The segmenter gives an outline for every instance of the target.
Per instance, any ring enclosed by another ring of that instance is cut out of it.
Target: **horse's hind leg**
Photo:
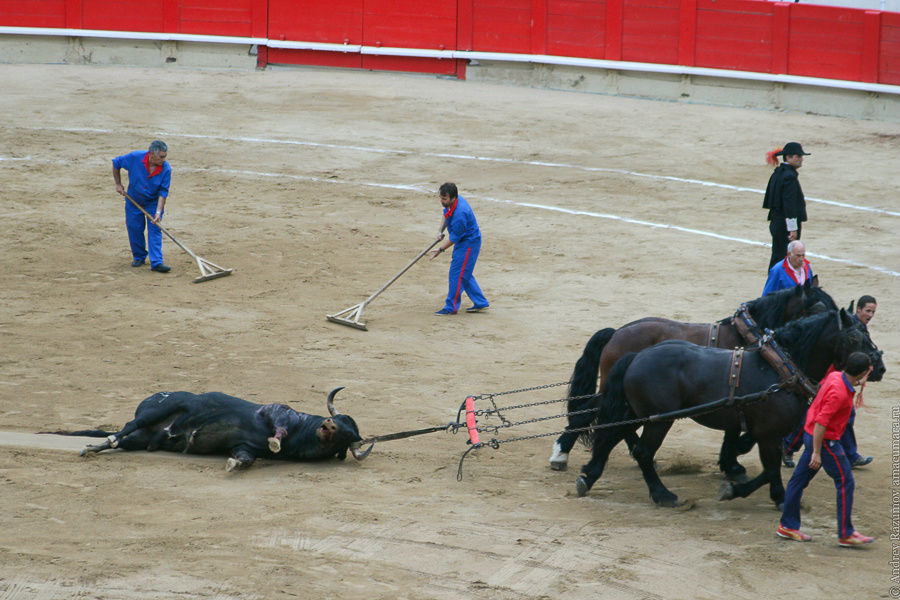
[[[593,485],[602,475],[610,453],[615,446],[629,433],[633,435],[635,427],[616,427],[608,429],[597,429],[593,445],[591,461],[582,468],[582,474],[576,481],[576,488],[578,496],[584,496]]]
[[[678,506],[678,497],[666,488],[659,477],[655,467],[654,457],[672,425],[671,421],[666,422],[657,422],[644,425],[641,437],[633,452],[633,456],[637,461],[649,490],[650,497],[657,505],[671,507]]]

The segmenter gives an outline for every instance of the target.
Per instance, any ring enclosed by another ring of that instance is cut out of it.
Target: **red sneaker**
[[[854,547],[872,543],[875,538],[863,535],[856,531],[854,531],[850,536],[843,538],[839,538],[838,545],[844,547]]]
[[[780,525],[776,532],[776,534],[780,537],[800,542],[807,542],[811,540],[811,536],[796,529],[793,529]]]

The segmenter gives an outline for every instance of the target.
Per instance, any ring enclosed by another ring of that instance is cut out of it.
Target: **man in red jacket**
[[[805,447],[786,489],[783,511],[777,535],[784,538],[803,542],[811,540],[811,536],[800,531],[800,501],[804,490],[822,466],[834,480],[837,491],[837,518],[839,545],[845,547],[853,547],[873,542],[874,538],[862,535],[854,529],[851,519],[854,485],[850,463],[840,442],[852,409],[855,388],[865,382],[872,368],[869,356],[861,352],[854,352],[849,357],[844,371],[835,371],[827,375],[822,381],[818,392],[807,412],[803,437]]]

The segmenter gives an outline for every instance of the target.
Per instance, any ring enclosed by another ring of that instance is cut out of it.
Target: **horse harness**
[[[794,363],[788,354],[777,344],[770,330],[762,332],[750,314],[746,303],[742,303],[730,322],[749,346],[758,345],[759,353],[775,370],[784,386],[806,397],[808,403],[817,394],[817,387]],[[728,376],[729,393],[727,406],[733,406],[736,391],[740,384],[740,376],[745,348],[733,348],[731,357]],[[710,326],[709,347],[715,347],[718,335],[719,323]],[[738,407],[742,431],[747,431],[745,418],[742,408]]]

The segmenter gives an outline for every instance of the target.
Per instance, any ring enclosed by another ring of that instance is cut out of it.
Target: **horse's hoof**
[[[664,496],[660,499],[656,501],[657,505],[668,508],[677,508],[681,505],[677,497],[673,494],[669,494],[668,496]]]
[[[563,461],[550,461],[550,469],[557,471],[567,471],[567,462]]]
[[[718,496],[718,501],[730,500],[734,498],[734,487],[732,482],[726,480],[722,482],[719,489]]]
[[[728,481],[736,483],[745,483],[749,481],[749,477],[747,476],[746,472],[742,472],[738,473],[725,473],[725,477]]]
[[[275,437],[269,437],[267,441],[268,441],[268,446],[269,450],[273,453],[279,453],[281,449],[281,445],[279,439]]]
[[[576,481],[576,489],[578,497],[584,497],[587,493],[589,491],[589,487],[584,477],[579,477]]]

